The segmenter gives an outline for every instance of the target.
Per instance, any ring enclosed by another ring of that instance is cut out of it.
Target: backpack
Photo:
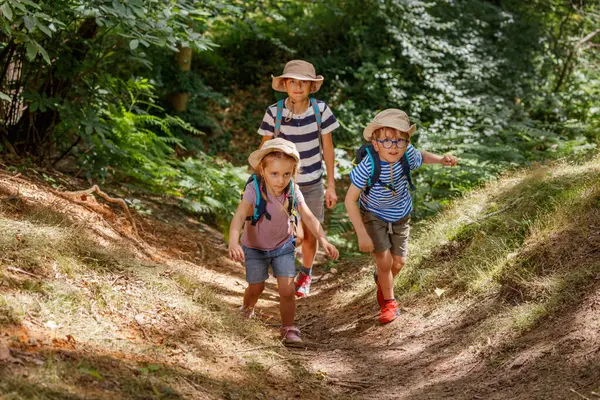
[[[310,103],[313,109],[318,127],[318,131],[319,145],[322,152],[321,124],[321,113],[316,99],[310,97]],[[277,101],[277,109],[275,123],[274,138],[278,137],[280,132],[284,103],[284,99]]]
[[[271,215],[266,211],[267,202],[266,198],[262,195],[261,186],[263,183],[260,177],[253,173],[248,179],[241,194],[242,198],[245,190],[248,185],[254,185],[256,196],[254,207],[253,215],[246,218],[247,221],[251,221],[251,225],[255,226],[261,218],[264,215],[267,220],[271,220]],[[293,217],[294,229],[294,238],[296,235],[295,228],[298,222],[294,182],[292,179],[285,194],[288,199],[287,213],[289,217]]]
[[[381,172],[380,159],[378,154],[371,143],[362,145],[357,151],[352,165],[357,166],[365,157],[369,157],[371,162],[371,172],[368,178],[367,185],[364,191],[367,196],[371,188],[377,183],[379,183],[383,186],[391,190],[394,190],[390,184],[385,184],[379,180]],[[416,188],[412,181],[409,159],[405,151],[400,160],[402,167],[403,173],[407,178],[410,189],[414,191]]]

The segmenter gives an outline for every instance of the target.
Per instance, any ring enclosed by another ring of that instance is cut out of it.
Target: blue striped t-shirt
[[[367,196],[363,190],[360,197],[359,203],[361,208],[373,213],[386,222],[395,222],[407,216],[412,210],[412,201],[408,187],[408,181],[406,175],[403,170],[401,161],[400,160],[392,164],[384,161],[380,161],[381,169],[380,182],[376,183],[370,190]],[[365,189],[371,172],[371,161],[369,157],[365,157],[350,173],[351,182],[357,187],[361,189]],[[409,145],[406,151],[411,171],[419,168],[422,164],[422,154],[411,145]],[[392,183],[390,171],[390,166],[392,167],[394,179],[393,185],[395,193],[385,186]]]
[[[303,114],[299,115],[294,114],[290,121],[286,121],[286,117],[291,117],[291,113],[287,108],[284,101],[279,137],[291,141],[295,144],[300,156],[300,167],[299,174],[297,178],[297,184],[302,186],[316,183],[322,180],[323,169],[318,132],[318,128],[313,108],[310,102],[307,109]],[[331,110],[323,101],[317,100],[318,105],[321,113],[321,135],[328,134],[340,126]],[[273,136],[275,128],[275,120],[277,112],[277,105],[276,103],[268,107],[258,131],[259,134],[265,136]]]

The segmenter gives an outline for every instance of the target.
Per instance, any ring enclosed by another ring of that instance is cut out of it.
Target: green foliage
[[[176,150],[185,151],[181,139],[173,134],[172,127],[185,131],[189,135],[200,135],[201,133],[179,117],[166,114],[155,103],[154,87],[146,80],[135,80],[120,85],[117,81],[116,86],[124,91],[122,98],[130,101],[118,103],[113,103],[100,99],[95,106],[95,118],[84,130],[85,150],[77,152],[82,164],[89,177],[116,178],[123,182],[139,185],[158,194],[169,194],[180,198],[183,206],[193,212],[204,215],[217,222],[228,220],[237,206],[240,190],[246,175],[241,168],[236,168],[226,162],[219,161],[203,153],[181,160],[175,157]]]
[[[148,186],[154,191],[189,197],[186,206],[204,213],[231,210],[235,191],[219,180],[239,182],[238,170],[212,156],[243,164],[248,153],[258,142],[255,132],[265,108],[277,98],[270,88],[270,75],[279,74],[285,62],[295,58],[309,59],[327,79],[318,96],[330,104],[342,126],[335,133],[336,146],[348,152],[336,154],[342,171],[362,140],[361,130],[377,111],[391,107],[403,108],[419,126],[413,141],[418,148],[439,153],[451,151],[461,159],[460,168],[425,167],[414,173],[418,189],[414,197],[417,218],[440,210],[450,199],[512,167],[595,149],[600,130],[600,79],[597,26],[600,22],[597,3],[579,5],[563,0],[504,1],[468,0],[457,2],[441,0],[353,0],[318,2],[263,0],[242,1],[138,0],[56,1],[0,0],[0,53],[6,62],[0,70],[0,111],[5,149],[57,160],[74,154],[90,177],[124,177]],[[182,72],[174,61],[174,53],[185,46],[195,49],[191,72]],[[174,93],[189,93],[188,109],[175,117],[168,100]],[[10,61],[23,68],[17,73],[9,68]]]
[[[335,132],[336,146],[348,150],[347,160],[362,141],[361,130],[377,111],[391,107],[403,108],[419,126],[413,141],[418,148],[438,153],[452,152],[461,159],[461,166],[454,169],[425,167],[415,173],[418,191],[414,197],[418,218],[437,211],[451,198],[493,177],[507,168],[595,148],[598,135],[598,109],[593,105],[599,89],[597,55],[580,46],[577,60],[586,66],[574,72],[575,62],[566,58],[577,42],[598,24],[597,6],[592,4],[577,8],[566,1],[502,2],[502,6],[483,0],[456,2],[427,0],[350,1],[327,2],[243,2],[244,19],[221,18],[211,28],[213,40],[221,47],[202,55],[200,74],[207,80],[216,80],[233,99],[239,90],[252,90],[257,85],[269,86],[269,76],[279,74],[286,61],[296,58],[309,59],[327,79],[318,96],[329,103],[343,126]],[[275,97],[268,96],[243,106],[263,110]],[[557,83],[566,64],[568,73],[557,91]],[[261,122],[255,118],[254,127]]]

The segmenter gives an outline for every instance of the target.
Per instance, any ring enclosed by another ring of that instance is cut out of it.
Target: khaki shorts
[[[379,253],[390,249],[392,254],[403,257],[408,256],[408,241],[410,230],[410,216],[407,216],[398,221],[391,223],[392,233],[388,233],[390,223],[384,221],[373,213],[361,209],[362,220],[368,233],[374,244],[374,252]]]
[[[301,192],[304,198],[306,204],[311,211],[318,220],[322,223],[324,220],[324,190],[323,183],[320,179],[317,183],[309,185],[303,186],[299,186]]]

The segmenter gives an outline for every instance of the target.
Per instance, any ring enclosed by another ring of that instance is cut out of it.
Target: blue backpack
[[[364,190],[365,194],[368,195],[371,188],[377,183],[379,183],[390,190],[394,191],[394,188],[390,184],[386,184],[380,181],[381,168],[379,155],[371,143],[362,145],[357,151],[353,164],[355,167],[367,156],[371,162],[371,171],[368,179],[366,188]],[[405,151],[400,160],[401,162],[403,173],[407,178],[408,183],[411,190],[417,190],[412,181],[412,180],[409,160]]]
[[[263,194],[267,190],[260,176],[253,174],[248,179],[241,194],[243,199],[244,192],[248,185],[254,185],[256,196],[254,207],[253,215],[246,218],[246,220],[251,221],[251,225],[255,226],[260,219],[264,215],[267,220],[271,220],[271,216],[266,209],[267,201]],[[287,212],[288,216],[293,216],[296,227],[298,222],[297,213],[297,207],[295,193],[294,181],[292,179],[286,191],[286,196],[288,200]]]

